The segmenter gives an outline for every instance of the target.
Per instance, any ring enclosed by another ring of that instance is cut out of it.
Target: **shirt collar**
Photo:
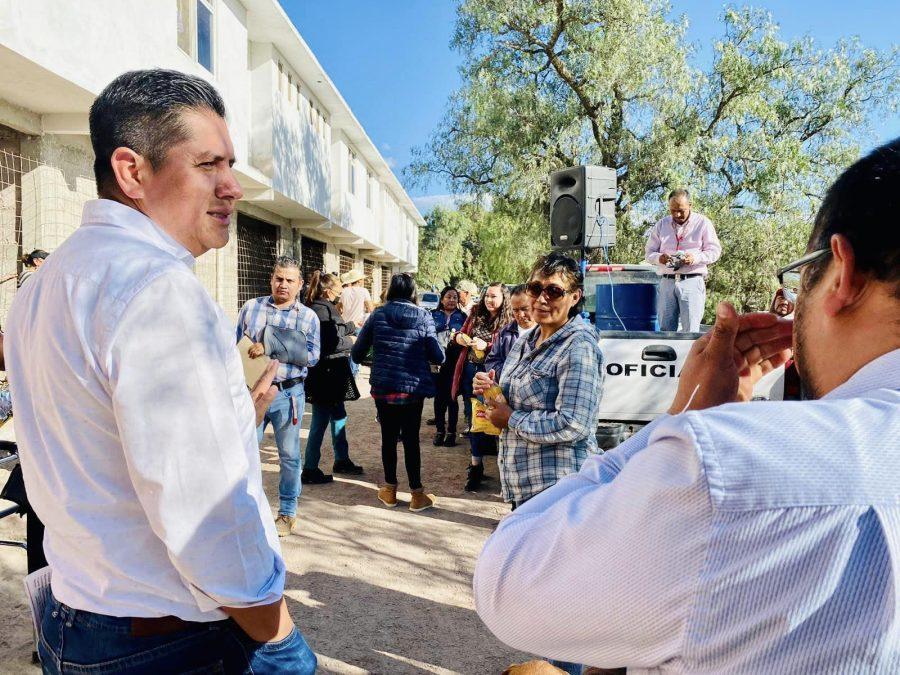
[[[116,201],[107,199],[95,199],[85,203],[82,221],[82,225],[95,225],[119,227],[175,257],[189,267],[193,268],[195,260],[191,252],[173,238],[148,217],[136,209]]]
[[[299,308],[297,306],[302,304],[300,301],[300,296],[298,295],[294,302],[290,307],[284,308],[278,308],[276,304],[272,295],[271,295],[266,298],[265,302],[279,311],[288,311]]]
[[[582,320],[580,315],[576,315],[568,320],[564,325],[540,345],[540,349],[548,348],[557,342],[563,339],[571,333],[588,326]],[[536,342],[540,334],[540,326],[536,325],[522,334],[520,338],[527,336],[530,347],[534,348]]]
[[[866,392],[878,389],[891,388],[896,389],[900,380],[900,349],[895,349],[867,363],[845,382],[822,397],[824,399],[837,399],[857,397]]]

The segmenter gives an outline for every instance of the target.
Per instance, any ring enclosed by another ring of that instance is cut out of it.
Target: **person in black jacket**
[[[312,404],[312,419],[305,451],[301,479],[302,484],[319,484],[331,482],[334,477],[323,473],[319,467],[323,437],[330,423],[334,456],[333,473],[360,475],[364,470],[350,460],[345,428],[347,420],[344,398],[352,374],[349,361],[349,354],[355,338],[356,328],[354,324],[343,319],[334,302],[341,295],[341,282],[333,275],[316,271],[311,276],[304,301],[319,317],[321,340],[321,356],[318,364],[309,371],[306,384],[307,400]]]
[[[352,358],[359,364],[373,348],[373,364],[370,378],[371,392],[375,400],[382,434],[382,455],[386,484],[378,491],[378,499],[388,507],[397,506],[397,443],[402,434],[406,468],[412,497],[410,511],[420,511],[434,506],[434,496],[425,494],[421,481],[421,467],[419,433],[424,399],[435,395],[435,386],[429,363],[442,364],[445,354],[436,336],[434,321],[429,313],[415,304],[416,284],[409,274],[402,273],[393,276],[386,298],[387,304],[376,309],[363,327],[352,349]]]

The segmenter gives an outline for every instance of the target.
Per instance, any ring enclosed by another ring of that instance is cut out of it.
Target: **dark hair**
[[[417,288],[414,279],[407,273],[399,273],[392,276],[389,288],[386,297],[386,301],[405,300],[415,302],[417,293]]]
[[[807,247],[807,252],[829,248],[831,237],[836,234],[844,235],[851,244],[858,269],[881,281],[895,284],[894,296],[900,299],[900,227],[888,224],[895,220],[900,209],[900,137],[872,151],[843,172],[829,189],[817,214]],[[820,279],[830,257],[825,257],[809,265],[804,282],[805,287],[811,287]]]
[[[30,253],[26,254],[22,256],[22,262],[25,266],[32,267],[36,266],[35,259],[45,259],[50,255],[45,251],[40,249],[36,249]]]
[[[583,290],[584,278],[580,264],[574,259],[559,252],[553,252],[538,259],[532,268],[530,277],[538,276],[546,278],[559,273],[568,284],[570,292],[579,289]],[[569,311],[570,318],[578,314],[582,311],[584,300],[584,293],[581,298]]]
[[[443,302],[445,297],[447,293],[452,292],[457,293],[457,302],[459,297],[459,292],[455,287],[451,286],[447,286],[441,290],[438,306],[438,310],[439,309],[443,310]]]
[[[473,310],[473,315],[476,322],[481,322],[487,324],[493,332],[511,322],[513,317],[510,305],[510,295],[509,290],[506,285],[500,282],[491,282],[485,288],[478,303]],[[500,287],[503,299],[502,303],[495,317],[491,317],[490,311],[487,308],[485,302],[487,289],[496,287]]]
[[[223,100],[213,86],[201,78],[171,70],[153,69],[126,72],[107,85],[91,106],[89,117],[90,135],[95,156],[94,171],[99,194],[107,193],[115,185],[110,160],[113,151],[119,147],[127,147],[146,158],[155,170],[163,165],[171,147],[185,140],[189,135],[181,114],[186,110],[210,110],[224,119],[226,113]]]
[[[667,201],[671,201],[677,198],[683,197],[690,201],[690,194],[688,190],[683,188],[679,188],[673,190],[669,193]]]
[[[527,284],[520,284],[513,287],[510,291],[510,299],[514,296],[523,295],[527,295]]]
[[[287,269],[296,269],[300,270],[300,262],[291,256],[284,255],[276,257],[273,267],[273,275],[276,268]]]
[[[311,305],[317,300],[325,296],[326,291],[334,289],[336,286],[339,290],[341,287],[340,280],[333,275],[322,271],[316,270],[311,274],[304,298],[305,305]]]

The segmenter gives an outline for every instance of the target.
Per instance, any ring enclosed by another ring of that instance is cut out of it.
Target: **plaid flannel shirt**
[[[238,343],[245,334],[255,343],[260,342],[263,330],[268,324],[281,328],[291,328],[302,331],[306,336],[309,361],[307,366],[312,367],[319,361],[321,344],[320,337],[320,322],[314,311],[302,304],[299,299],[288,309],[277,309],[272,296],[264,296],[247,301],[240,310],[236,328],[236,339]],[[281,363],[278,368],[274,381],[277,382],[298,377],[305,377],[308,371],[308,367],[299,367],[293,364]]]
[[[502,499],[518,505],[553,485],[563,476],[577,472],[588,455],[597,452],[596,433],[602,384],[602,356],[593,327],[576,316],[536,349],[539,327],[523,333],[513,346],[502,372],[500,383],[504,395],[513,410],[508,427],[501,433],[499,461]]]

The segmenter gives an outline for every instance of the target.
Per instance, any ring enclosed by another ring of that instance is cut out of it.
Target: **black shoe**
[[[314,484],[326,484],[333,481],[333,476],[324,474],[319,468],[308,470],[304,469],[301,473],[301,483],[305,485]]]
[[[436,424],[436,418],[431,418],[426,420],[426,425],[433,426],[437,425]]]
[[[472,465],[470,464],[467,470],[467,480],[464,489],[467,492],[476,492],[479,488],[484,475],[484,469],[483,464]]]
[[[433,441],[433,445],[437,447],[445,445],[445,433],[439,431],[435,436]]]
[[[349,458],[345,460],[339,460],[334,462],[332,469],[334,474],[360,475],[364,473],[364,471],[362,467],[353,463]]]
[[[456,434],[451,433],[446,435],[443,445],[446,447],[455,447],[458,445],[456,439]]]

